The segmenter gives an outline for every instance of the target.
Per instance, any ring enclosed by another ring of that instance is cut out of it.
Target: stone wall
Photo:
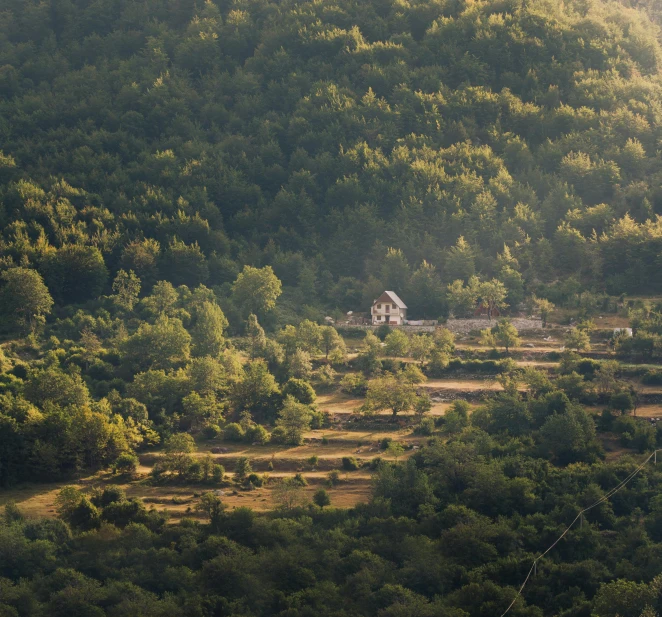
[[[450,319],[444,324],[439,324],[456,334],[467,334],[473,330],[481,330],[492,326],[498,322],[494,319],[490,321],[486,318],[475,318],[473,319]],[[543,331],[541,320],[533,318],[513,318],[509,321],[520,331]],[[414,326],[406,325],[404,326],[389,326],[394,329],[401,329],[407,332],[415,333],[426,332],[435,332],[436,326]],[[380,326],[365,325],[338,324],[339,329],[345,329],[373,330]]]

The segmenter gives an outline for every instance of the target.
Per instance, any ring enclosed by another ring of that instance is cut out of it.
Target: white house
[[[371,309],[372,325],[381,325],[385,324],[394,325],[402,325],[406,323],[407,315],[407,307],[394,291],[385,291],[378,299],[374,301]]]

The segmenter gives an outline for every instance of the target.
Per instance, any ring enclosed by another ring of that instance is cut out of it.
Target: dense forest
[[[662,291],[658,256],[660,244],[660,61],[659,29],[646,17],[660,14],[656,2],[547,1],[270,2],[6,0],[1,24],[0,79],[3,269],[18,264],[38,269],[58,301],[85,301],[106,290],[118,270],[133,270],[147,290],[155,281],[216,287],[220,297],[244,265],[271,266],[288,291],[283,306],[352,310],[363,309],[385,288],[399,289],[414,315],[437,317],[447,313],[445,285],[474,276],[499,279],[520,298],[522,288],[557,302],[569,302],[580,290],[618,294]]]
[[[499,617],[510,605],[512,617],[656,617],[662,610],[662,478],[656,457],[637,469],[662,442],[660,417],[662,340],[662,8],[653,0],[0,0],[0,504],[0,617],[184,617]],[[490,319],[458,341],[446,327],[415,333],[385,327],[366,333],[335,327],[349,311],[364,312],[386,288],[404,298],[414,319],[466,318],[485,306]],[[368,458],[359,439],[333,460],[320,461],[330,440],[318,438],[319,453],[275,470],[276,450],[295,450],[336,421],[381,436]],[[191,485],[195,498],[175,522],[135,490],[169,491]],[[12,496],[56,486],[62,487],[46,516],[29,516]],[[462,381],[465,388],[436,416],[426,382]],[[541,561],[520,596],[516,595],[534,561],[583,511],[606,495],[611,497],[590,510]],[[369,497],[344,508],[333,501],[362,472]],[[260,488],[274,500],[262,512],[235,504]],[[542,318],[534,334],[521,334],[512,322],[526,314]],[[351,408],[336,417],[319,400],[330,392]],[[487,378],[493,387],[479,398],[473,385]],[[258,456],[213,457],[231,448]],[[603,313],[615,321],[599,328]]]

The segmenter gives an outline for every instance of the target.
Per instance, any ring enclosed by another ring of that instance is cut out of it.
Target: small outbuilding
[[[371,309],[372,325],[405,325],[407,318],[407,307],[395,292],[391,291],[384,291],[382,295],[374,301]]]

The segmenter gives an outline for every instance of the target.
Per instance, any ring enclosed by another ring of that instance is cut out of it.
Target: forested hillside
[[[662,610],[662,366],[662,8],[654,0],[0,0],[0,617],[606,617],[656,617]],[[387,289],[404,299],[411,319],[441,320],[440,326],[374,327],[348,322],[347,312],[363,313]]]
[[[271,265],[287,289],[298,287],[306,306],[363,310],[386,286],[409,296],[412,313],[434,318],[446,313],[444,285],[475,274],[563,302],[580,288],[616,294],[662,292],[659,262],[662,203],[659,145],[662,127],[659,30],[645,16],[659,14],[656,2],[633,3],[639,10],[601,1],[512,1],[306,2],[155,0],[5,0],[0,25],[0,111],[3,268],[19,263],[40,270],[57,302],[85,301],[105,291],[119,269],[134,270],[146,290],[157,280],[213,287],[232,282],[244,264]],[[89,260],[102,260],[111,277],[100,272],[89,285]],[[66,262],[66,281],[52,273]]]

